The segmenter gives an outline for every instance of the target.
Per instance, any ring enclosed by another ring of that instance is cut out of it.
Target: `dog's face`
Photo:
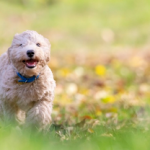
[[[47,64],[50,59],[50,44],[48,40],[41,35],[34,31],[25,31],[24,33],[18,34],[15,35],[11,46],[8,50],[8,55],[11,63],[12,63],[19,73],[25,76],[29,76],[37,75],[42,71],[43,67]]]

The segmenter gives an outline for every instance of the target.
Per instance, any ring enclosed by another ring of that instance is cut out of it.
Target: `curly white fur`
[[[2,116],[10,120],[10,121],[15,119],[19,112],[23,111],[26,115],[25,124],[27,126],[32,125],[36,126],[41,129],[45,128],[50,124],[51,120],[52,104],[54,96],[55,82],[53,78],[53,75],[50,69],[47,65],[50,59],[50,45],[48,40],[41,35],[34,31],[26,31],[22,33],[15,35],[11,46],[6,53],[3,54],[0,58],[0,117]],[[34,58],[39,60],[35,68],[28,68],[22,61],[28,59],[27,51],[32,49],[35,53]],[[40,77],[36,80],[30,83],[19,84],[18,81],[20,79],[15,72],[18,72],[24,76],[29,77],[40,74]],[[35,44],[40,43],[41,46],[39,47]]]

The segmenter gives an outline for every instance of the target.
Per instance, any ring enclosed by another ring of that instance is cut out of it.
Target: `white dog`
[[[26,126],[33,125],[41,129],[45,128],[50,124],[51,120],[52,104],[54,96],[55,82],[53,78],[53,75],[50,69],[47,65],[50,59],[50,45],[48,40],[41,35],[34,31],[26,31],[22,33],[15,35],[11,46],[6,53],[3,54],[0,58],[0,117],[4,119],[6,118],[11,121],[15,120],[18,113],[22,111],[26,113],[25,124]]]

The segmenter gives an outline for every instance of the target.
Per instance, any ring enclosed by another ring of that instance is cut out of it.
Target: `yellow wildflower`
[[[101,65],[97,65],[95,68],[95,73],[100,76],[105,76],[106,74],[106,70],[105,66]]]

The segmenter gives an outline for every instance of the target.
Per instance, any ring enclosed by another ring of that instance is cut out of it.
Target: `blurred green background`
[[[52,51],[64,51],[68,52],[77,51],[85,51],[114,50],[123,48],[134,48],[145,47],[149,45],[150,39],[150,27],[149,29],[150,23],[150,8],[149,10],[150,1],[146,0],[103,0],[92,0],[94,1],[86,0],[1,0],[0,3],[0,34],[1,32],[0,41],[1,51],[5,51],[10,44],[15,33],[19,33],[24,31],[28,29],[31,30],[35,30],[47,37],[50,41],[52,45]]]
[[[0,0],[0,53],[5,52],[11,44],[13,37],[16,33],[20,33],[26,30],[35,30],[50,40],[51,46],[51,60],[49,65],[54,75],[57,85],[55,92],[55,97],[53,111],[52,115],[53,119],[53,124],[44,136],[40,134],[29,132],[24,132],[20,129],[11,127],[11,125],[0,123],[0,149],[5,150],[9,150],[11,145],[11,150],[37,149],[41,150],[56,149],[64,150],[76,149],[99,150],[97,149],[108,150],[149,150],[150,146],[149,142],[150,138],[150,111],[150,55],[149,51],[150,47],[150,1],[148,0],[52,0]]]

